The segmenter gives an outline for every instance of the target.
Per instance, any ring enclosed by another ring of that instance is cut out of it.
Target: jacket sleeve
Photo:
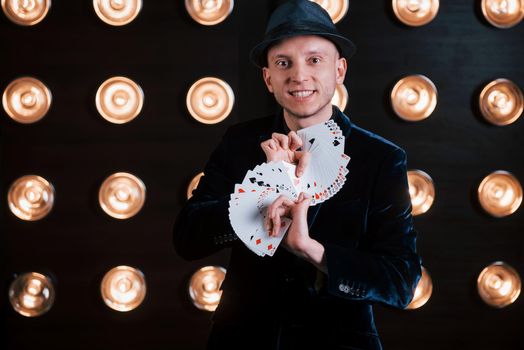
[[[331,244],[325,244],[325,254],[328,271],[328,293],[346,299],[374,302],[378,302],[399,308],[405,308],[413,298],[413,294],[421,274],[420,259],[416,252],[416,233],[413,227],[411,211],[411,202],[408,188],[405,151],[397,148],[385,157],[376,176],[369,203],[367,215],[367,226],[356,248],[349,248]]]
[[[173,237],[176,252],[183,258],[187,260],[198,259],[212,254],[225,247],[229,247],[237,238],[230,224],[228,210],[230,195],[234,188],[234,182],[226,174],[228,147],[229,130],[228,130],[219,145],[211,155],[204,169],[204,175],[201,179],[197,188],[193,191],[193,195],[185,204],[179,213],[174,224]]]

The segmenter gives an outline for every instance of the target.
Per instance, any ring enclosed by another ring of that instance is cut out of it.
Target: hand
[[[296,176],[298,177],[302,176],[310,160],[310,153],[301,151],[298,150],[302,147],[302,141],[295,131],[291,131],[287,136],[283,134],[275,133],[272,134],[272,138],[261,143],[261,147],[265,154],[268,162],[273,161],[284,161],[296,165]]]
[[[290,217],[292,222],[282,242],[284,247],[289,251],[298,256],[310,262],[323,272],[327,273],[327,267],[325,261],[323,245],[309,236],[309,230],[307,220],[307,213],[310,202],[309,196],[305,193],[301,193],[296,201],[292,201],[288,197],[280,196],[268,207],[265,225],[270,236],[277,236],[280,230],[282,217]]]

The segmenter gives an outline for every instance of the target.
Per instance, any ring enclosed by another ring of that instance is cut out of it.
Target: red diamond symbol
[[[260,244],[261,243],[261,239],[257,239],[256,241],[256,245]]]
[[[267,250],[271,250],[273,246],[272,245],[271,243],[270,246],[269,244],[267,248],[269,249]]]

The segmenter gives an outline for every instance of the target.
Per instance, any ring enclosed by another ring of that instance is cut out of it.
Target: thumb
[[[296,176],[299,177],[303,175],[310,161],[311,155],[311,153],[302,151],[295,151],[294,154],[296,160],[297,160],[298,164],[296,167]]]
[[[311,195],[307,194],[306,192],[302,192],[300,195],[296,205],[299,212],[300,211],[306,211],[306,213],[308,209],[311,201]]]

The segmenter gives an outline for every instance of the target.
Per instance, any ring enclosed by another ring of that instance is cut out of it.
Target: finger
[[[275,237],[278,235],[279,230],[281,223],[281,218],[278,214],[273,217],[273,225],[271,231],[270,236]]]
[[[297,151],[295,151],[295,156],[298,161],[298,164],[296,168],[296,176],[298,177],[302,176],[310,162],[311,157],[311,153],[307,152]]]
[[[304,193],[301,193],[302,198],[301,199],[299,195],[299,199],[296,204],[295,210],[296,210],[295,214],[303,215],[307,215],[307,211],[308,211],[311,200],[311,196],[306,193],[302,192]]]
[[[264,229],[267,231],[265,232],[269,232],[271,228],[271,220],[268,214],[268,212],[266,212],[266,214],[264,218]]]
[[[263,147],[267,147],[272,149],[276,149],[276,145],[275,140],[271,139],[268,139],[260,144],[262,148]]]
[[[284,205],[286,206],[293,205],[294,203],[294,202],[284,195],[280,195],[272,204],[273,205],[280,206]]]
[[[274,225],[272,228],[273,232],[273,236],[278,237],[280,234],[283,223],[282,217],[285,217],[286,215],[286,209],[282,207],[280,207],[277,212],[277,218],[279,219],[274,221]]]
[[[267,155],[267,154],[270,150],[268,141],[265,141],[260,144],[260,146],[266,155]]]
[[[311,204],[312,196],[307,194],[307,193],[304,192],[304,197],[302,203],[307,204],[309,206],[310,202]]]
[[[277,144],[272,138],[268,140],[261,143],[261,147],[263,151],[266,156],[268,162],[271,161],[275,160],[278,156],[277,154],[278,150],[277,148]]]
[[[289,147],[292,151],[296,151],[298,149],[302,147],[303,143],[302,144],[302,139],[299,137],[295,131],[291,131],[288,135],[289,143]]]
[[[268,206],[267,210],[267,214],[266,214],[270,221],[271,220],[272,220],[275,214],[276,208],[278,208],[280,205],[280,197],[278,197],[272,204]]]
[[[276,214],[277,216],[277,209],[278,211],[280,207],[284,209],[284,216],[287,211],[289,211],[289,207],[296,204],[287,197],[283,195],[281,195],[268,207],[267,214],[270,218],[273,218]]]
[[[272,139],[276,141],[280,147],[286,150],[290,149],[289,148],[289,140],[287,136],[283,134],[275,133],[272,134]]]

